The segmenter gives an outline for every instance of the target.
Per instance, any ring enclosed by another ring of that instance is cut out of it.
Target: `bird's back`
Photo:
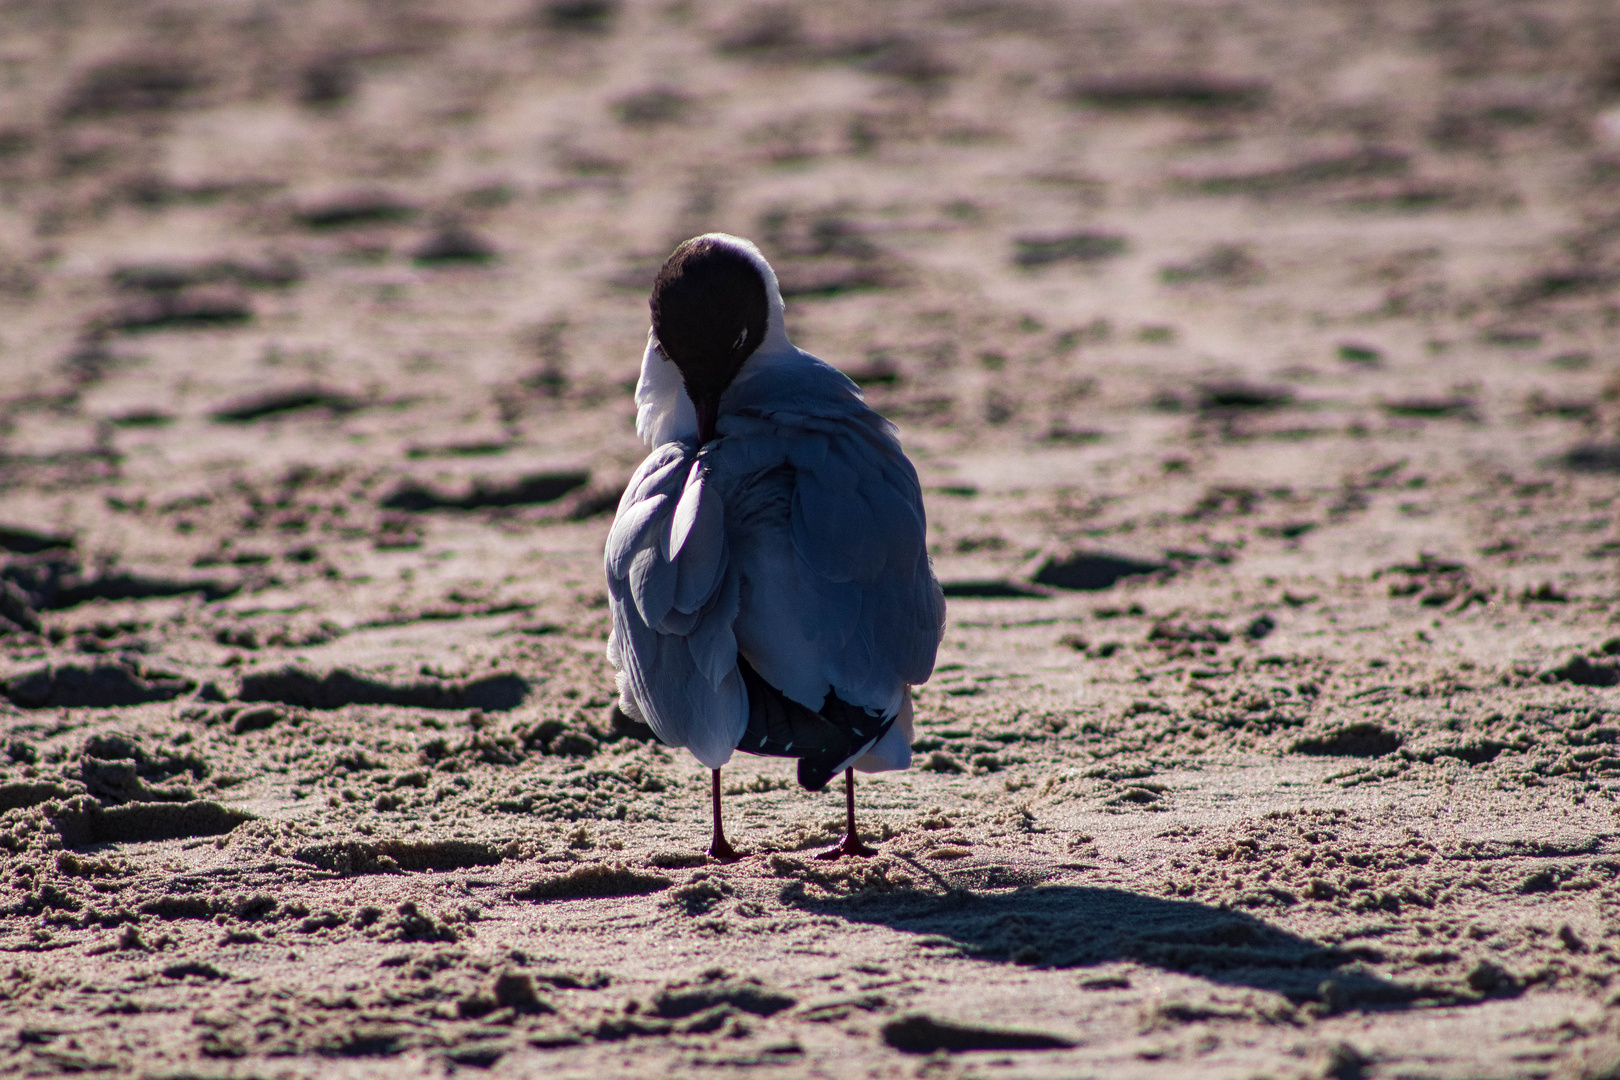
[[[905,686],[927,680],[943,626],[943,600],[926,555],[924,515],[917,478],[890,424],[867,407],[845,375],[795,349],[793,355],[767,359],[735,382],[723,398],[717,438],[699,448],[691,441],[666,442],[650,455],[625,493],[606,553],[614,631],[609,654],[622,673],[623,703],[646,719],[665,742],[688,747],[711,768],[726,761],[748,724],[749,694],[738,668],[738,655],[787,699],[815,711],[833,695],[841,702],[892,718],[901,706]]]

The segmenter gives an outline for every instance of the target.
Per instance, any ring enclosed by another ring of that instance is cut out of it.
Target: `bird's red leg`
[[[713,838],[707,854],[719,860],[729,862],[739,860],[742,856],[734,850],[724,836],[722,822],[720,769],[713,769],[712,777]]]
[[[855,777],[853,768],[847,768],[846,773],[846,837],[842,843],[817,854],[817,859],[832,860],[846,855],[859,856],[872,856],[877,854],[876,850],[863,844],[859,838],[855,818]]]

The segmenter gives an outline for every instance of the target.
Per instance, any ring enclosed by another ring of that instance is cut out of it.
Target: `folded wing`
[[[799,703],[818,709],[830,689],[847,702],[894,716],[900,707],[905,685],[925,682],[932,670],[943,624],[943,601],[926,553],[925,521],[917,477],[887,422],[863,408],[856,415],[833,418],[781,413],[733,416],[716,454],[716,477],[725,493],[730,548],[741,577],[742,597],[735,630],[739,648],[766,680]]]
[[[625,491],[606,546],[605,561],[613,626],[608,657],[622,675],[625,702],[669,745],[686,746],[705,764],[715,769],[729,758],[747,722],[747,695],[736,666],[735,623],[739,592],[737,575],[728,561],[723,508],[705,461],[689,442],[671,442],[657,448],[640,467]]]

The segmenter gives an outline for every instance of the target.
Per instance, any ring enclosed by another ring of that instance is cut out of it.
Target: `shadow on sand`
[[[1035,884],[1002,880],[1003,889],[976,883],[981,892],[952,886],[943,893],[907,888],[869,889],[823,898],[811,896],[804,876],[786,887],[782,898],[800,909],[862,923],[877,924],[930,939],[927,943],[957,950],[969,958],[1047,968],[1072,968],[1128,960],[1229,985],[1250,987],[1282,994],[1296,1002],[1318,1001],[1331,1012],[1354,1007],[1386,1008],[1460,1001],[1458,994],[1438,987],[1404,985],[1386,980],[1366,969],[1364,951],[1326,945],[1287,932],[1249,914],[1193,902],[1142,895],[1117,888]],[[939,882],[941,877],[906,858],[909,865]]]

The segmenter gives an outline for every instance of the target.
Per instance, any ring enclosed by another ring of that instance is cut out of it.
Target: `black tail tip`
[[[797,781],[807,791],[818,792],[824,789],[837,771],[841,760],[824,755],[813,755],[797,759]]]

